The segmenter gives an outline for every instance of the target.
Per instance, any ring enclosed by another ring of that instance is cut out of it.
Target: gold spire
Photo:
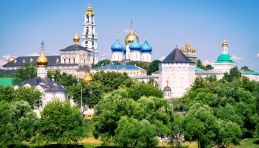
[[[222,48],[226,47],[227,49],[228,45],[228,42],[224,39],[222,43]]]
[[[83,80],[83,81],[87,82],[87,83],[92,81],[92,78],[89,72],[87,72],[84,77]]]
[[[192,53],[195,53],[196,51],[196,49],[194,48],[192,48]]]
[[[137,35],[131,30],[129,34],[125,37],[125,44],[127,45],[131,43],[132,43],[135,38],[139,41],[139,39]]]
[[[74,43],[77,44],[79,43],[80,39],[79,35],[76,33],[73,38]]]
[[[16,58],[15,56],[11,56],[8,58],[8,62],[14,61]]]
[[[42,40],[41,46],[42,44],[41,51],[41,52],[39,56],[36,60],[37,65],[41,67],[46,67],[48,63],[48,60],[43,51],[44,49],[43,45],[44,47],[44,43]]]

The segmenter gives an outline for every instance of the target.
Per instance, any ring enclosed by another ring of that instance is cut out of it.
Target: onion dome
[[[182,48],[180,49],[183,54],[185,51],[184,47],[180,47]]]
[[[228,43],[225,39],[222,43],[222,48],[228,48]]]
[[[73,38],[74,43],[77,44],[78,44],[80,40],[80,36],[76,33]]]
[[[11,56],[8,58],[8,62],[14,61],[16,58],[15,56]]]
[[[192,53],[195,53],[196,51],[196,49],[194,48],[192,48]]]
[[[139,42],[139,39],[137,35],[131,30],[129,34],[125,37],[125,44],[128,45],[133,42],[134,39],[137,39]]]
[[[142,48],[142,47],[138,40],[135,38],[131,44],[129,46],[130,50],[141,50]]]
[[[118,39],[116,39],[116,41],[112,44],[111,49],[113,51],[123,51],[127,49],[120,43]]]
[[[88,82],[87,83],[92,81],[92,78],[89,72],[87,72],[84,77],[83,80],[84,82]]]
[[[142,46],[142,52],[152,52],[152,48],[148,42],[149,41],[145,40]]]
[[[86,14],[89,15],[94,15],[93,8],[90,6],[89,5],[87,11],[86,9]]]
[[[43,51],[43,48],[39,56],[36,60],[37,65],[41,67],[46,67],[48,63],[48,60]]]
[[[186,49],[191,49],[190,44],[189,40],[188,42],[187,40],[185,47]],[[187,50],[187,51],[188,51],[189,50]]]

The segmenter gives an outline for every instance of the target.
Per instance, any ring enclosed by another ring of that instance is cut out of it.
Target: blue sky
[[[227,39],[229,43],[229,51],[239,67],[246,65],[252,69],[259,71],[259,45],[258,41],[259,37],[259,1],[255,0],[90,0],[96,15],[96,19],[98,38],[98,47],[100,51],[100,55],[104,55],[109,59],[111,52],[110,47],[117,37],[122,43],[127,33],[126,31],[130,26],[130,19],[134,22],[133,27],[139,37],[142,43],[144,39],[148,39],[153,48],[153,59],[158,59],[167,55],[178,45],[178,47],[183,46],[188,39],[192,47],[196,48],[198,57],[205,61],[214,62],[221,52],[221,43],[223,39]],[[29,55],[33,53],[39,53],[41,40],[46,41],[46,55],[58,54],[59,50],[73,44],[72,38],[75,33],[81,34],[83,30],[83,24],[84,14],[88,4],[88,0],[0,0],[0,57],[7,55],[14,55],[18,56],[25,55]]]

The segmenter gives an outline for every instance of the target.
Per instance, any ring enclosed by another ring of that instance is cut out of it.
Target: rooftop
[[[135,65],[107,65],[105,66],[104,66],[96,68],[96,70],[143,70],[143,69]]]

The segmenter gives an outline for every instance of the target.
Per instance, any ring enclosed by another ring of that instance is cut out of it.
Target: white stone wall
[[[178,98],[182,97],[191,86],[193,83],[195,79],[195,66],[194,64],[184,63],[161,63],[159,69],[160,67],[160,71],[159,84],[162,91],[167,85],[167,81],[168,81],[168,85],[171,89],[171,94],[172,98]]]
[[[137,50],[131,50],[130,56],[130,60],[135,61],[142,61],[141,58],[141,52]]]
[[[123,52],[115,51],[113,52],[112,53],[112,61],[123,61]]]
[[[151,53],[149,52],[143,52],[141,56],[142,61],[145,62],[151,62],[152,61],[151,57]]]
[[[234,63],[214,63],[213,67],[214,65],[214,70],[218,70],[224,73],[227,72],[229,72],[231,68],[235,67],[237,65]]]

